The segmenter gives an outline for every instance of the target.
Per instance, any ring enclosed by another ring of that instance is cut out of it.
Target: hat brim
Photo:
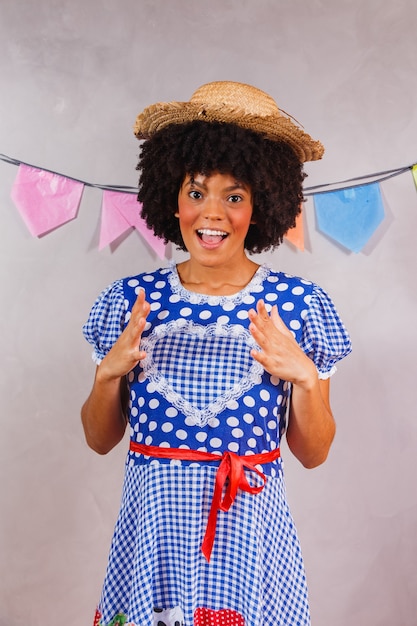
[[[138,139],[149,139],[157,132],[172,124],[183,124],[198,120],[209,122],[231,123],[262,134],[274,141],[281,141],[288,144],[294,151],[301,162],[317,160],[323,156],[324,148],[320,141],[316,141],[288,118],[282,115],[271,115],[265,116],[251,115],[242,110],[225,106],[218,107],[199,105],[189,102],[171,102],[169,103],[159,103],[151,105],[138,115],[134,128],[134,133]]]

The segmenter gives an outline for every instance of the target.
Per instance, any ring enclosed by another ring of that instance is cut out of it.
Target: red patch
[[[99,626],[102,615],[98,609],[97,609],[95,614],[93,626]]]
[[[243,616],[236,611],[230,609],[214,610],[200,607],[195,610],[194,617],[194,626],[245,626],[245,622]]]

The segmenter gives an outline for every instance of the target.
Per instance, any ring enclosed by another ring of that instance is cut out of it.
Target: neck
[[[243,260],[238,267],[231,267],[223,266],[219,267],[205,266],[195,263],[192,258],[182,263],[177,266],[178,275],[184,287],[191,291],[202,293],[209,295],[232,295],[240,291],[249,283],[259,266],[245,256]]]

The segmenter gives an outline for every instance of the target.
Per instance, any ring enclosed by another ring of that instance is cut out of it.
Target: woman
[[[135,133],[142,143],[138,200],[142,203],[142,215],[156,235],[188,252],[187,261],[114,282],[99,297],[84,328],[85,337],[94,345],[94,357],[98,365],[92,391],[81,412],[87,442],[97,453],[105,454],[121,440],[129,423],[131,436],[121,508],[113,539],[106,577],[95,623],[140,626],[233,624],[251,626],[306,625],[310,623],[306,583],[299,542],[286,500],[279,444],[285,431],[289,449],[308,469],[325,462],[336,429],[329,401],[329,381],[336,362],[350,352],[350,340],[329,296],[317,285],[258,264],[247,255],[276,247],[295,222],[302,201],[303,161],[321,158],[324,149],[277,108],[273,99],[255,87],[226,81],[211,83],[198,89],[189,102],[159,103],[148,107],[137,117]]]

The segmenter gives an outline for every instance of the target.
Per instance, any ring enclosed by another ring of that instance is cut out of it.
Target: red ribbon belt
[[[248,456],[239,456],[232,452],[226,451],[221,456],[207,452],[177,448],[163,448],[156,446],[149,446],[130,441],[130,451],[153,457],[197,461],[220,461],[216,476],[215,486],[205,534],[201,548],[205,558],[209,563],[215,536],[218,510],[228,511],[235,500],[238,489],[251,494],[257,494],[263,489],[267,481],[267,477],[254,466],[258,464],[262,464],[272,462],[280,457],[280,448],[272,451]],[[245,469],[255,472],[261,479],[263,484],[256,487],[250,485],[245,475]],[[223,490],[227,479],[227,487],[223,498]]]

